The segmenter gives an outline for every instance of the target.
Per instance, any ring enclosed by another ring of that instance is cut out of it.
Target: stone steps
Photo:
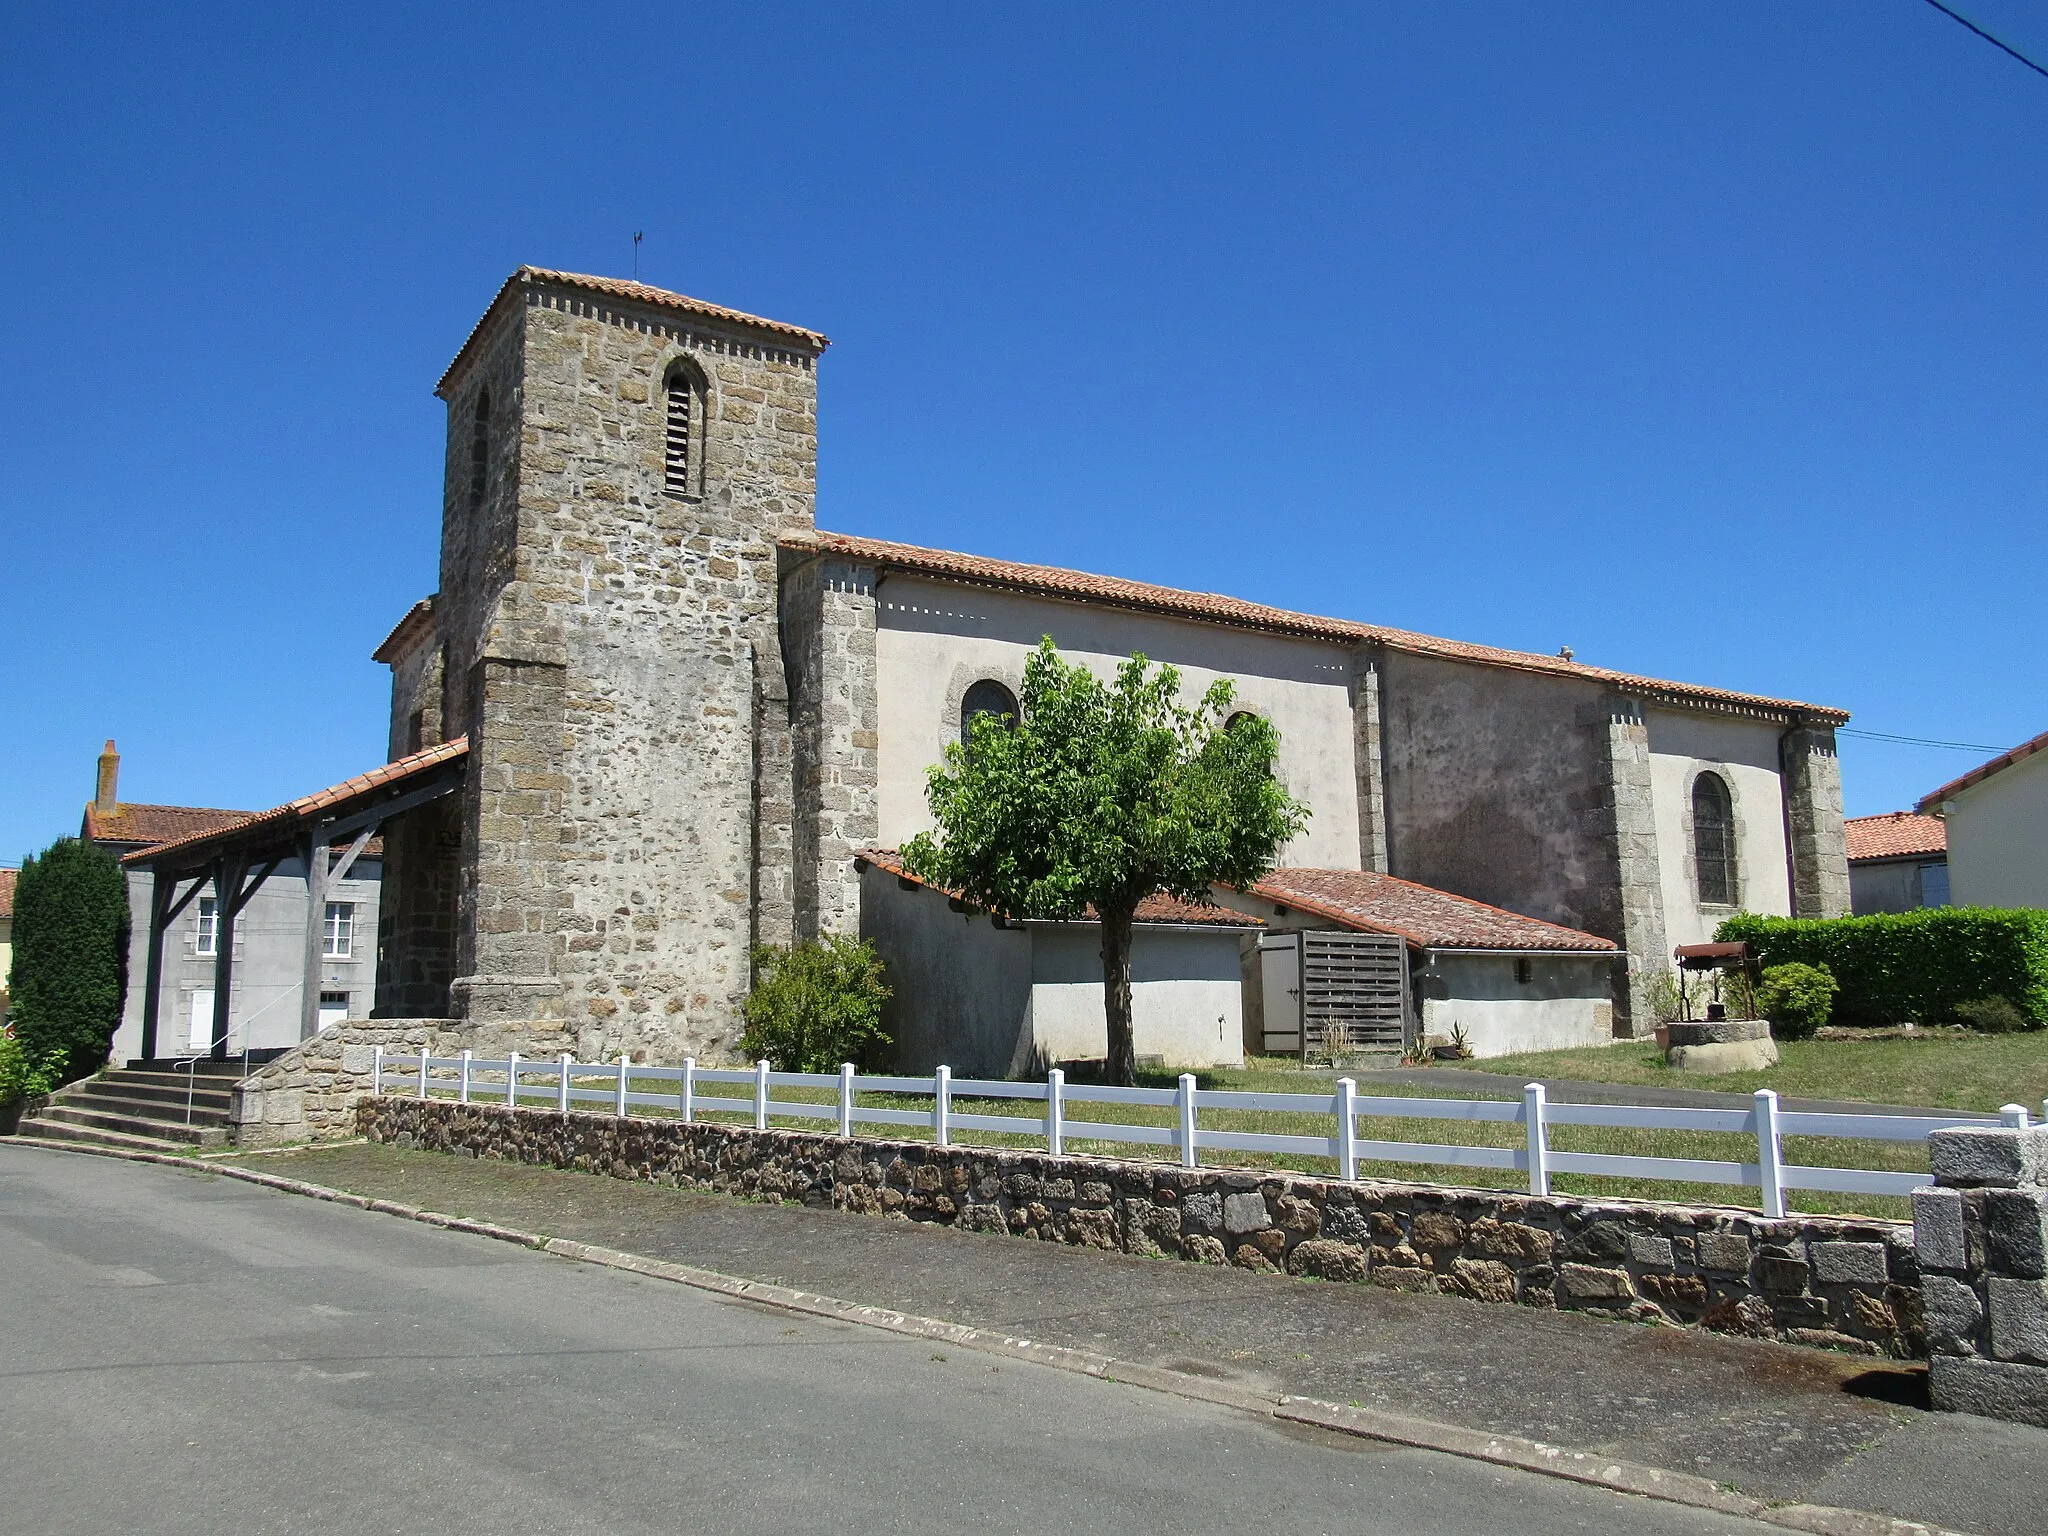
[[[200,1063],[198,1075],[191,1077],[165,1063],[154,1062],[110,1071],[68,1085],[32,1116],[24,1117],[19,1130],[24,1134],[65,1141],[83,1142],[134,1149],[180,1152],[224,1146],[228,1140],[232,1094],[240,1078],[240,1063]]]

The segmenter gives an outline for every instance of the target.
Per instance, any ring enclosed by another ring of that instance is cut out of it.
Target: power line
[[[2036,62],[2011,45],[1998,38],[1939,0],[1926,0],[1929,4],[1979,37],[1992,44],[2037,73],[2048,78],[2048,68]]]
[[[1837,734],[1893,743],[1978,752],[2001,753],[2007,749],[2000,747],[1915,737],[1846,727],[1840,727]]]

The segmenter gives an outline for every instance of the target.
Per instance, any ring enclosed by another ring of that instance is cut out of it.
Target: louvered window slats
[[[1330,1054],[1377,1045],[1402,1045],[1407,982],[1405,944],[1395,936],[1338,931],[1310,931],[1303,933],[1303,1013],[1308,1053]]]
[[[682,495],[690,492],[690,458],[693,404],[693,390],[688,378],[678,375],[670,379],[667,391],[667,419],[665,449],[665,488],[671,494]]]

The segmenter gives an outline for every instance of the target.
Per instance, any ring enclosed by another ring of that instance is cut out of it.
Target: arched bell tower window
[[[689,496],[701,493],[704,424],[706,391],[702,377],[687,360],[680,360],[671,366],[665,378],[664,491],[671,496]]]
[[[963,746],[971,744],[974,719],[982,715],[995,715],[1010,723],[1019,719],[1021,712],[1016,697],[1003,683],[990,679],[983,679],[972,684],[964,694],[961,710],[961,738]]]
[[[488,488],[490,443],[491,398],[487,387],[479,390],[475,400],[470,445],[468,508],[473,513],[480,509]]]
[[[1730,791],[1724,779],[1714,772],[1702,772],[1695,780],[1692,793],[1693,830],[1699,901],[1704,905],[1734,906],[1737,901],[1737,880],[1735,832]]]

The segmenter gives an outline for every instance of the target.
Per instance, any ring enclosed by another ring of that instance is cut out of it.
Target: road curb
[[[740,1301],[975,1350],[1380,1442],[1486,1462],[1611,1491],[1751,1519],[1816,1536],[1967,1536],[1947,1528],[1834,1506],[1768,1503],[1699,1477],[1525,1439],[1314,1399],[1270,1394],[1162,1367],[825,1296],[577,1241],[537,1234],[200,1158],[36,1137],[0,1137],[0,1143],[156,1164],[230,1178],[275,1190],[501,1241],[566,1259],[663,1279]]]

